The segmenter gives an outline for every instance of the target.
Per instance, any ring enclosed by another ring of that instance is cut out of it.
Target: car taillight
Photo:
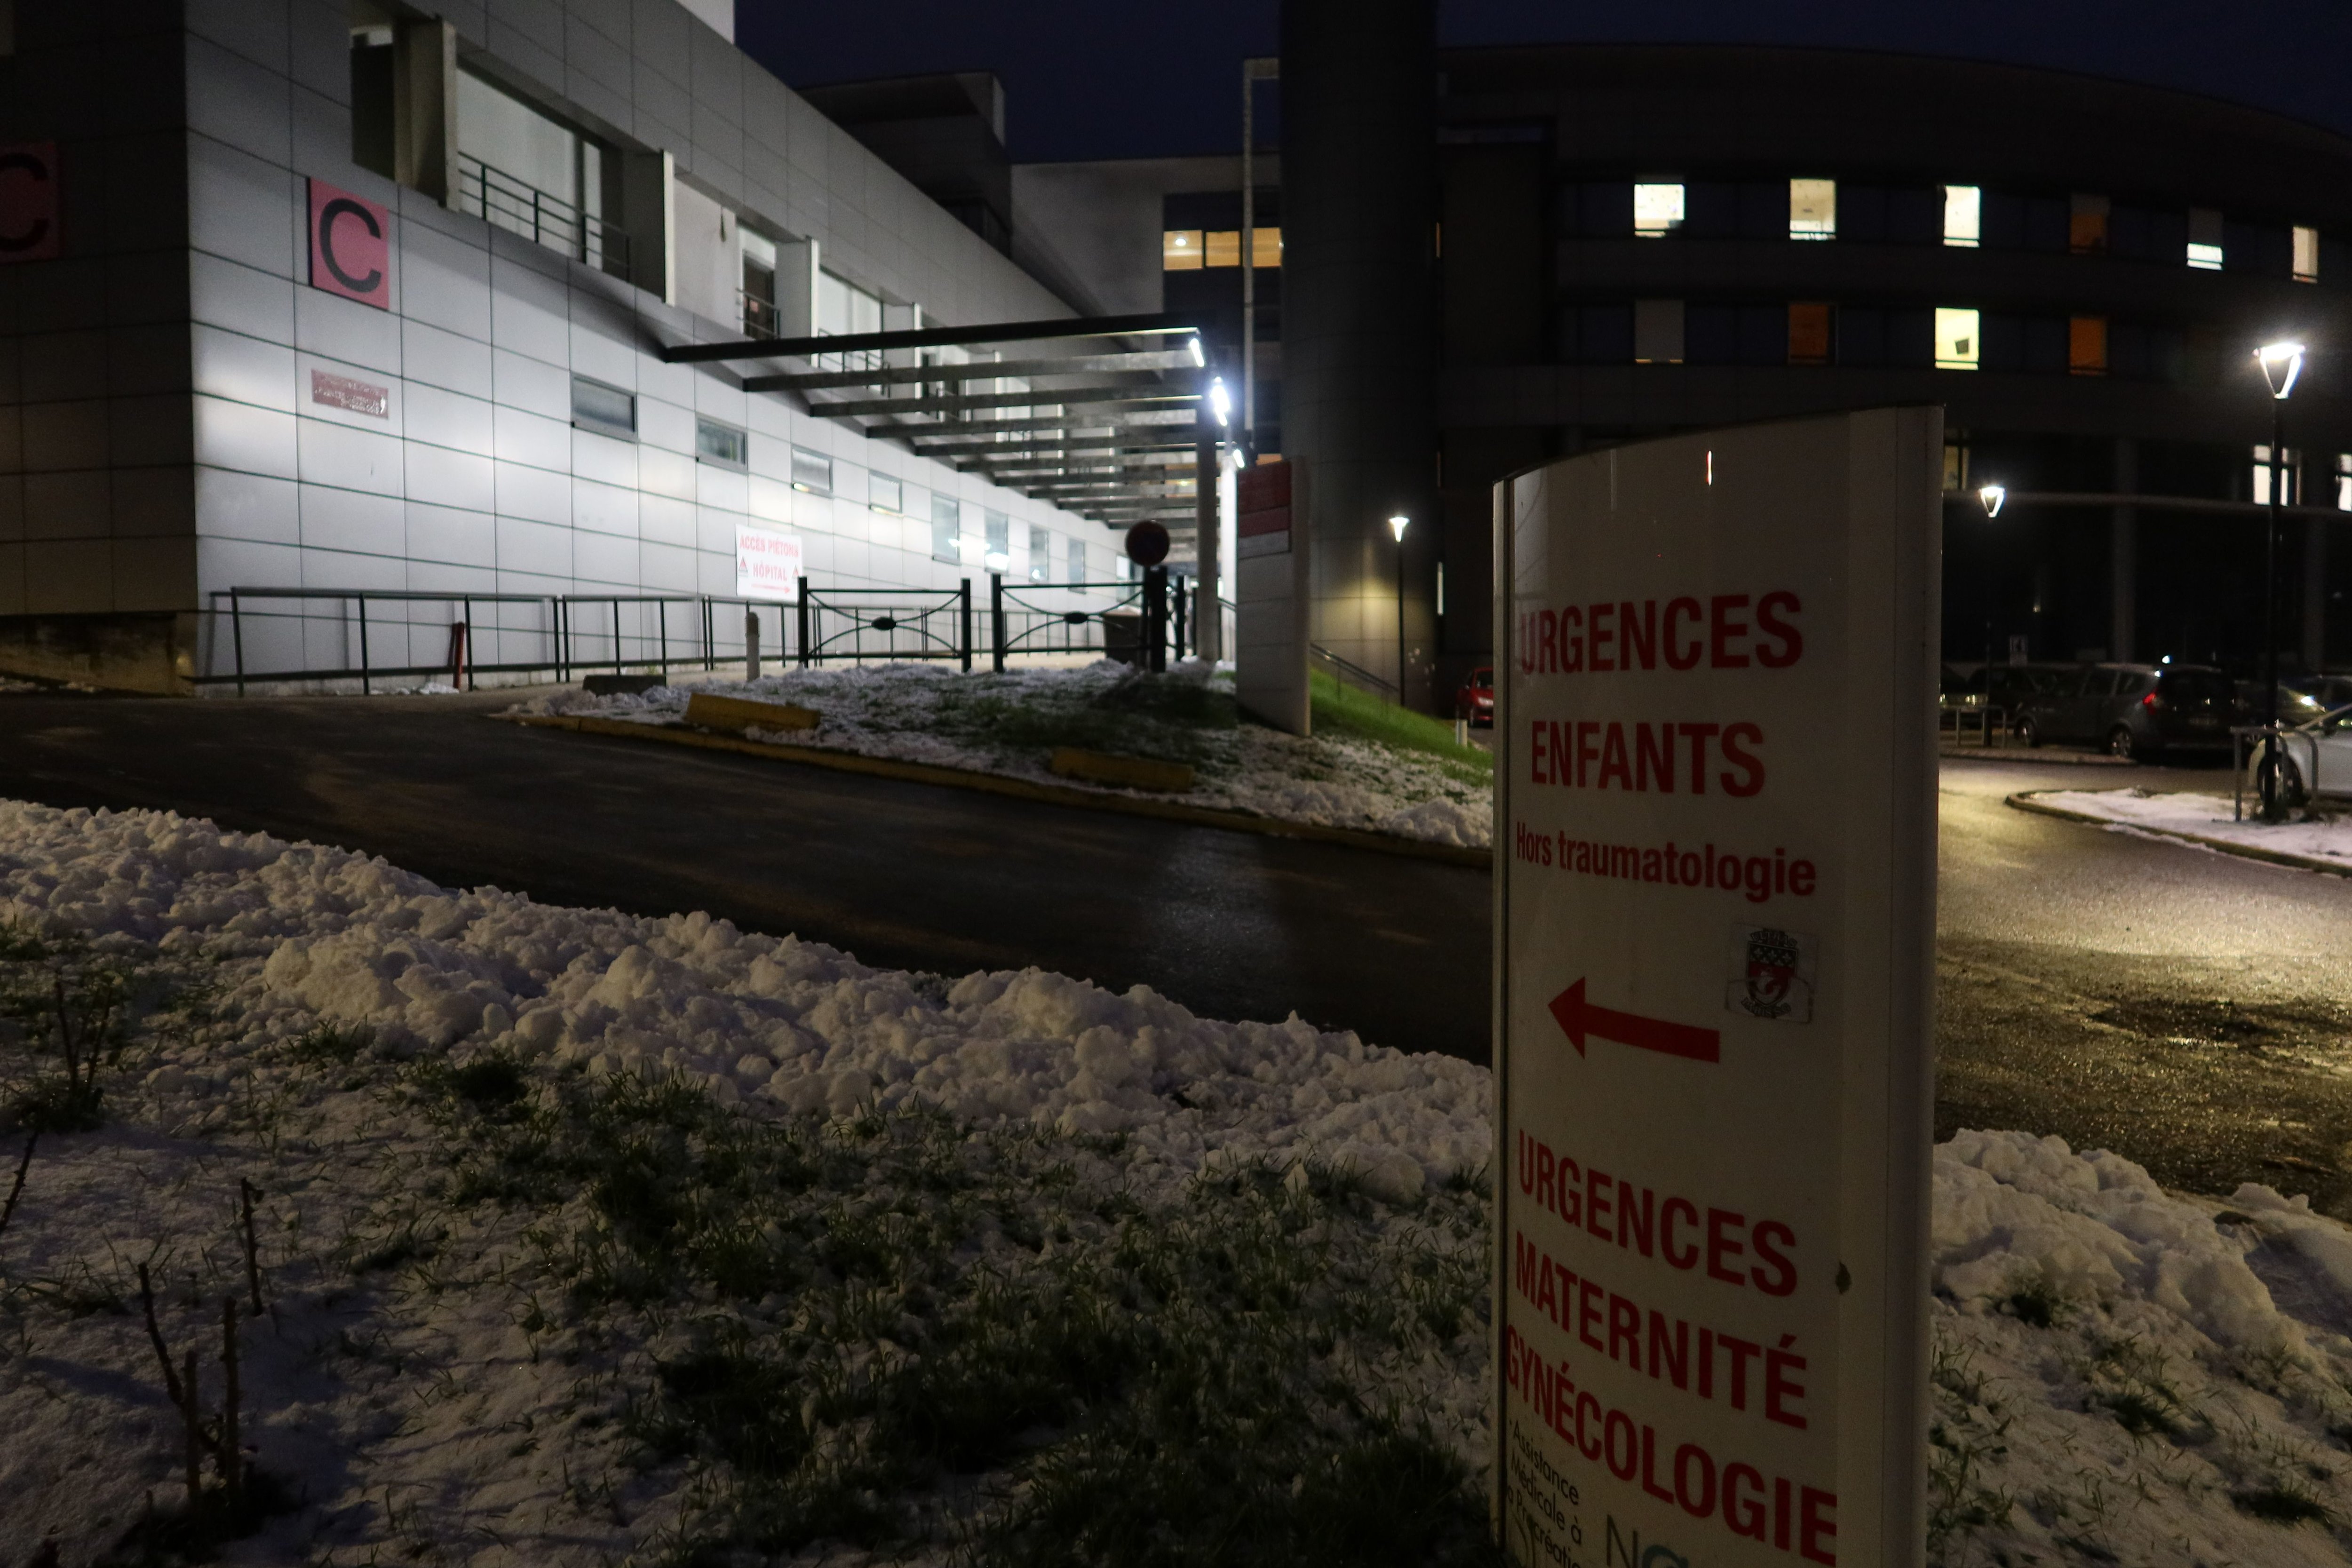
[[[2157,692],[2150,691],[2142,698],[2140,705],[2144,708],[2153,710],[2161,709],[2163,705]]]

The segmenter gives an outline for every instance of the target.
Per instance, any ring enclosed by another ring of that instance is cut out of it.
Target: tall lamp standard
[[[1398,657],[1397,700],[1401,708],[1404,703],[1404,688],[1406,659],[1404,599],[1405,570],[1402,542],[1411,521],[1406,514],[1392,514],[1387,521],[1397,547],[1397,615]]]
[[[2276,822],[2283,813],[2280,786],[2281,761],[2278,731],[2277,561],[2280,511],[2288,480],[2288,468],[2283,442],[2283,409],[2304,365],[2305,345],[2296,342],[2280,342],[2262,346],[2255,354],[2272,397],[2272,435],[2265,549],[2265,595],[2263,617],[2263,736],[2257,771],[2257,786],[2263,820]]]

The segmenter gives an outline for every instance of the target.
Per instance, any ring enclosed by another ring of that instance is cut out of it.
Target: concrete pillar
[[[1430,709],[1435,562],[1443,535],[1437,504],[1434,291],[1436,256],[1434,0],[1285,0],[1282,21],[1284,295],[1284,450],[1307,475],[1311,637],[1333,653],[1384,678],[1400,677],[1406,702]],[[1400,607],[1398,552],[1386,520],[1399,512],[1410,518]]]
[[[2110,657],[2118,661],[2133,661],[2136,656],[2137,553],[2137,508],[2126,503],[2112,507],[2110,527]],[[2114,492],[2119,495],[2138,494],[2136,442],[2131,437],[2119,437],[2115,440]]]

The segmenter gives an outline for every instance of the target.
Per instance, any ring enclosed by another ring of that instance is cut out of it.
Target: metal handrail
[[[1392,703],[1398,700],[1399,690],[1397,685],[1342,658],[1318,643],[1309,643],[1311,653],[1331,665],[1336,678],[1367,689]]]
[[[1009,587],[1002,573],[991,573],[991,635],[992,668],[1000,673],[1006,668],[1008,656],[1016,652],[1068,654],[1092,651],[1109,652],[1108,617],[1132,605],[1140,613],[1144,605],[1145,585],[1141,583],[1035,583]],[[1115,593],[1120,595],[1109,604],[1091,608],[1055,608],[1029,602],[1022,595],[1047,593]],[[1080,640],[1069,629],[1090,623],[1100,628],[1099,637]],[[1012,614],[1028,616],[1026,629],[1013,636],[1009,629]],[[1057,630],[1064,634],[1057,642],[1051,636]]]
[[[457,156],[457,208],[626,280],[633,277],[628,232],[572,202],[544,191],[462,152]]]

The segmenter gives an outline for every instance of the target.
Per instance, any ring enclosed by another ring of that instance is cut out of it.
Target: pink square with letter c
[[[308,182],[310,223],[310,280],[312,286],[379,309],[389,310],[389,214],[386,208],[313,178]]]

